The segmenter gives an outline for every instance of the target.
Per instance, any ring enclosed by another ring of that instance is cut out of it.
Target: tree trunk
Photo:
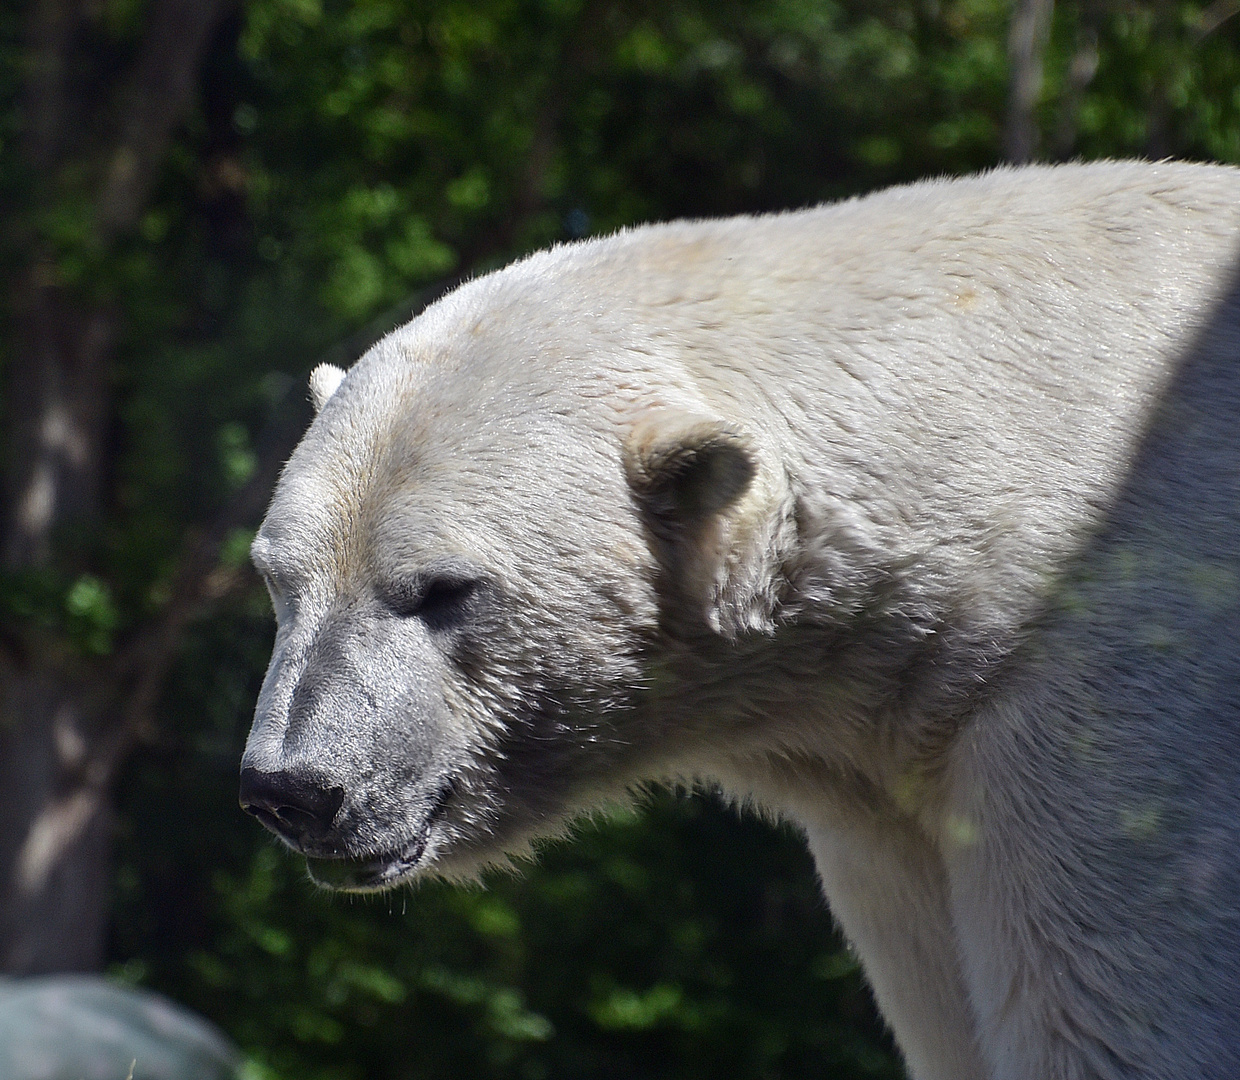
[[[1009,97],[1005,139],[1005,153],[1008,161],[1014,164],[1023,164],[1033,160],[1038,150],[1039,134],[1034,112],[1042,92],[1044,55],[1049,38],[1055,0],[1016,0],[1011,21],[1008,46],[1009,66]]]
[[[28,637],[17,644],[10,662],[0,669],[0,874],[0,970],[16,974],[93,970],[103,963],[110,865],[109,809],[105,791],[90,782],[91,731],[79,683],[62,646]],[[19,318],[21,348],[10,376],[12,463],[3,556],[6,569],[21,572],[52,566],[56,543],[76,526],[84,530],[98,513],[108,412],[107,365],[113,338],[113,319],[104,311],[81,308],[52,283],[38,280],[45,264],[35,264]]]
[[[58,210],[88,208],[90,235],[80,241],[95,259],[106,258],[116,240],[134,228],[147,206],[175,130],[192,100],[206,47],[230,0],[153,0],[132,66],[118,71],[92,61],[85,33],[103,10],[89,0],[33,0],[25,23],[22,151],[31,187],[25,215],[18,220],[16,247],[32,253],[10,296],[17,340],[7,366],[8,464],[0,522],[0,563],[15,582],[37,576],[64,585],[88,567],[85,539],[98,523],[109,469],[110,369],[118,319],[114,306],[62,281],[56,245],[39,226]],[[193,581],[178,593],[183,606],[163,621],[171,634],[151,648],[150,635],[127,653],[93,661],[34,619],[5,618],[0,641],[0,971],[22,974],[98,969],[104,961],[109,892],[111,831],[110,786],[173,653],[175,639],[187,616],[183,599],[199,595]]]
[[[36,263],[18,314],[20,350],[12,366],[9,395],[12,466],[3,555],[6,568],[17,571],[51,564],[54,534],[91,521],[98,513],[104,454],[104,438],[109,411],[108,364],[114,337],[114,319],[108,311],[84,307],[46,279],[54,274],[49,260]]]
[[[81,697],[63,682],[41,673],[10,672],[3,687],[3,708],[0,719],[0,815],[0,968],[11,975],[96,970],[103,965],[109,896],[111,821],[106,789],[90,780],[89,741]]]

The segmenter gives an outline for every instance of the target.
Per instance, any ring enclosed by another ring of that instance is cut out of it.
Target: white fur
[[[372,350],[326,404],[286,471],[254,550],[285,613],[245,762],[259,776],[306,770],[346,794],[328,840],[285,834],[311,856],[391,865],[390,881],[427,871],[466,876],[646,778],[704,778],[803,826],[833,910],[857,951],[916,1080],[1219,1080],[1240,1075],[1240,695],[1231,689],[1240,659],[1240,317],[1240,172],[1219,167],[1111,163],[995,172],[965,180],[929,182],[803,213],[650,227],[546,252],[464,286]],[[481,584],[444,622],[383,608],[390,581],[422,581],[447,564]]]
[[[345,372],[337,366],[325,363],[316,366],[311,372],[309,378],[309,385],[315,412],[319,412],[336,391],[345,376]]]

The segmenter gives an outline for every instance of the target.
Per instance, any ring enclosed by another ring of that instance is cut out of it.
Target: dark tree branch
[[[1240,13],[1240,0],[1215,0],[1210,5],[1201,11],[1194,29],[1194,37],[1199,42],[1214,32],[1230,19]]]

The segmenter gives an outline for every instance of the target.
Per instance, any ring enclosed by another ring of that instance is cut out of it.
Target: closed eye
[[[403,618],[416,617],[436,628],[450,625],[464,613],[470,600],[478,591],[480,583],[476,578],[453,575],[436,574],[428,577],[416,579],[404,586],[390,589],[385,597],[385,602],[392,613]]]

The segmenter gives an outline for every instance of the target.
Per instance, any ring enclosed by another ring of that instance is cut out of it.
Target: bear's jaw
[[[375,892],[390,889],[415,876],[424,869],[434,829],[444,819],[451,788],[445,787],[411,840],[383,853],[369,856],[326,856],[304,851],[309,876],[314,883],[328,889],[349,892]]]
[[[415,873],[426,847],[427,836],[423,835],[399,852],[368,859],[306,857],[307,872],[312,882],[327,889],[346,892],[377,892],[392,888]]]

